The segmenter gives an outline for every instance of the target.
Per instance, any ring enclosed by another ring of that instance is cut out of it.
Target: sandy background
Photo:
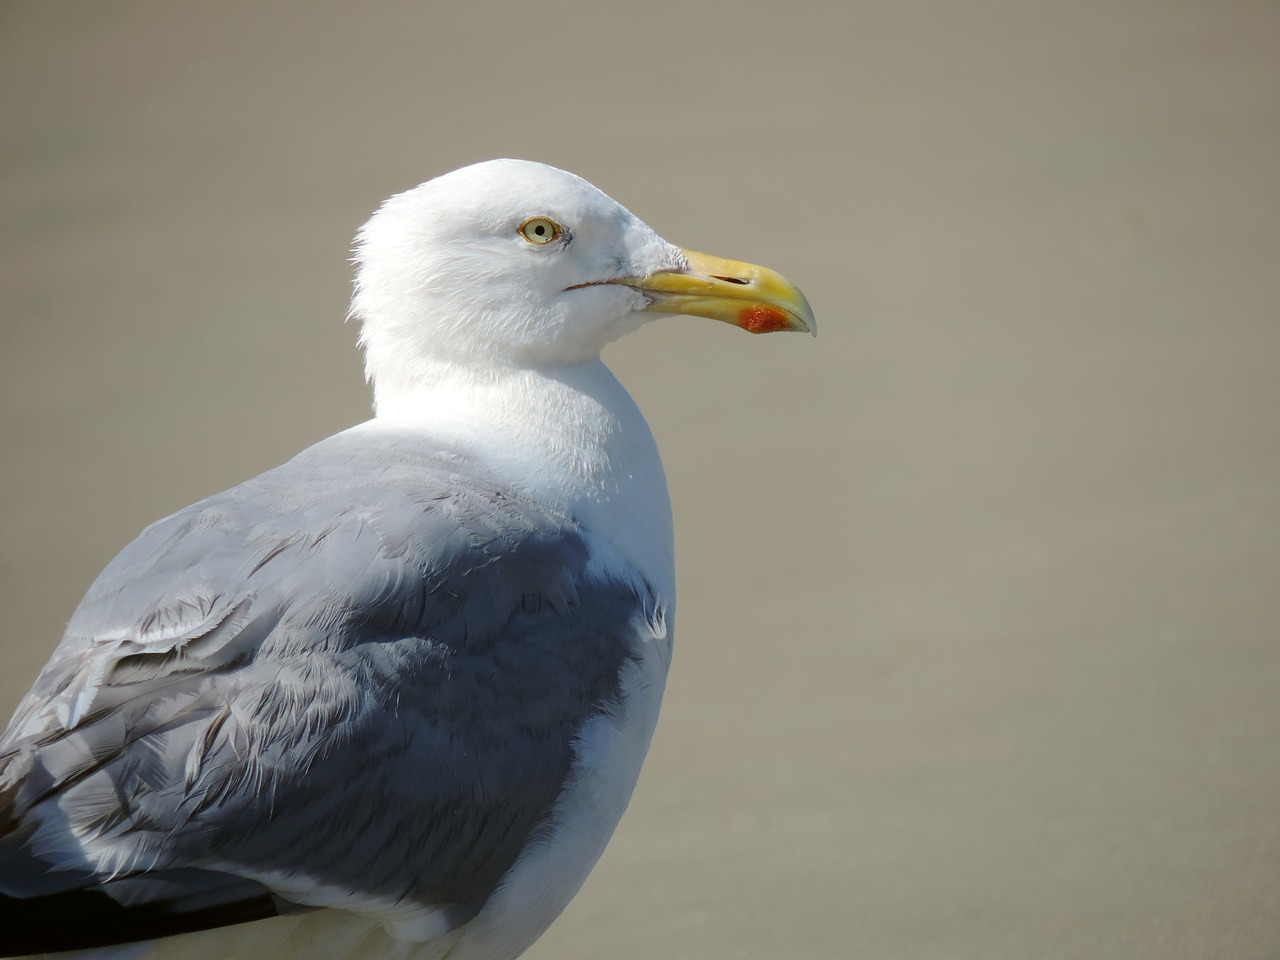
[[[383,196],[462,164],[503,154],[545,160],[587,176],[679,244],[776,266],[807,290],[822,336],[751,338],[709,321],[663,320],[610,349],[609,359],[649,417],[667,462],[677,517],[681,595],[677,658],[662,724],[631,812],[586,890],[530,956],[542,960],[654,958],[1277,958],[1280,946],[1280,5],[1262,0],[902,0],[892,3],[498,3],[0,0],[0,710],[17,702],[91,578],[146,522],[268,467],[368,414],[352,327],[344,325],[350,236]]]

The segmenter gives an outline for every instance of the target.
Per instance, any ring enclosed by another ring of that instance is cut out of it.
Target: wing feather
[[[408,443],[351,431],[316,446],[285,466],[152,525],[103,572],[73,617],[66,636],[0,742],[0,893],[5,897],[6,953],[70,949],[66,937],[37,942],[47,917],[71,904],[102,920],[101,945],[272,915],[296,905],[445,912],[452,926],[473,916],[544,821],[572,763],[575,730],[618,698],[619,670],[632,655],[635,624],[656,602],[639,577],[588,578],[589,540],[571,519],[493,483],[476,463],[456,453],[419,453]]]

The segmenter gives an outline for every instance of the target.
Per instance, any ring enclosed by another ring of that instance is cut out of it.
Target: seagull
[[[661,461],[644,417],[599,357],[603,346],[659,315],[682,314],[722,320],[752,332],[815,331],[813,313],[797,287],[769,269],[679,249],[584,179],[539,163],[497,159],[456,170],[388,199],[357,235],[353,306],[374,398],[375,418],[322,441],[279,467],[149,525],[95,580],[0,742],[0,955],[76,952],[97,958],[234,957],[508,960],[524,952],[563,910],[593,868],[629,801],[655,726],[671,653],[675,590],[671,513]]]

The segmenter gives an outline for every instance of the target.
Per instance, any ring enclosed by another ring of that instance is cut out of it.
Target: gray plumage
[[[460,450],[431,450],[385,430],[353,429],[314,446],[283,466],[153,524],[103,571],[73,616],[64,639],[0,742],[0,894],[29,899],[94,889],[127,906],[157,905],[170,917],[190,913],[193,928],[220,923],[237,910],[263,916],[290,909],[289,883],[371,899],[441,908],[450,927],[470,920],[545,822],[572,763],[575,730],[618,698],[619,671],[633,654],[633,637],[662,611],[642,578],[597,580],[587,574],[593,543],[574,520],[493,481],[482,463]],[[113,940],[134,939],[139,931],[125,928]],[[341,783],[341,802],[328,790]]]

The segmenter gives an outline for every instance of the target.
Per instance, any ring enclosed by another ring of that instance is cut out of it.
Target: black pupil
[[[542,236],[546,231],[543,225],[540,224],[535,226],[534,231],[538,236]]]

